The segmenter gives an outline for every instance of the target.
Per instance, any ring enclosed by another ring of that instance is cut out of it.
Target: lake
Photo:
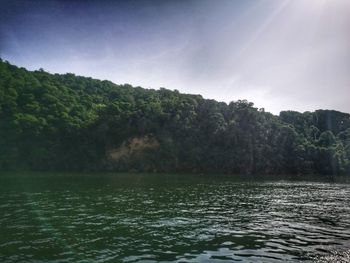
[[[83,174],[14,173],[0,174],[0,262],[236,262],[291,262],[308,261],[317,256],[328,255],[334,251],[350,250],[350,184],[345,183],[275,180],[243,180],[225,176],[106,174]]]

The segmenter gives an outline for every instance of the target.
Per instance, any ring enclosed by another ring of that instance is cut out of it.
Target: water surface
[[[350,249],[350,184],[325,182],[287,181],[263,181],[239,180],[228,177],[212,177],[181,175],[150,175],[96,174],[92,175],[62,174],[30,174],[19,173],[0,175],[0,262],[237,262],[290,262],[309,261],[313,257]]]

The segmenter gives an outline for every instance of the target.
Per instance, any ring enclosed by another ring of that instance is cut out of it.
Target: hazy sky
[[[13,64],[31,69],[43,68],[52,73],[70,72],[81,75],[110,80],[116,83],[128,83],[148,88],[166,87],[188,93],[200,94],[205,97],[227,102],[240,99],[247,99],[256,105],[274,113],[287,109],[302,111],[326,108],[350,112],[350,0],[208,0],[111,1],[60,1],[0,0],[0,56]]]

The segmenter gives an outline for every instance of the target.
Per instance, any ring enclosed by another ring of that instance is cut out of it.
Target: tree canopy
[[[276,116],[255,107],[251,102],[240,100],[228,104],[212,100],[204,99],[199,95],[184,94],[162,88],[158,90],[146,89],[83,77],[68,73],[63,75],[47,73],[43,69],[31,72],[0,60],[0,169],[6,170],[17,169],[50,170],[88,170],[180,172],[198,172],[238,174],[342,174],[350,173],[350,114],[329,110],[322,110],[301,113],[293,111],[285,111]]]

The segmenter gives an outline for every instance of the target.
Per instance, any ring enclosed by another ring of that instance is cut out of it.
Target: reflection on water
[[[296,182],[260,182],[237,181],[226,178],[203,178],[199,176],[184,176],[164,175],[160,176],[124,175],[91,175],[87,176],[67,175],[17,175],[0,175],[0,262],[52,261],[69,262],[231,262],[292,262],[307,261],[316,256],[326,256],[332,251],[342,251],[350,248],[350,184]]]

